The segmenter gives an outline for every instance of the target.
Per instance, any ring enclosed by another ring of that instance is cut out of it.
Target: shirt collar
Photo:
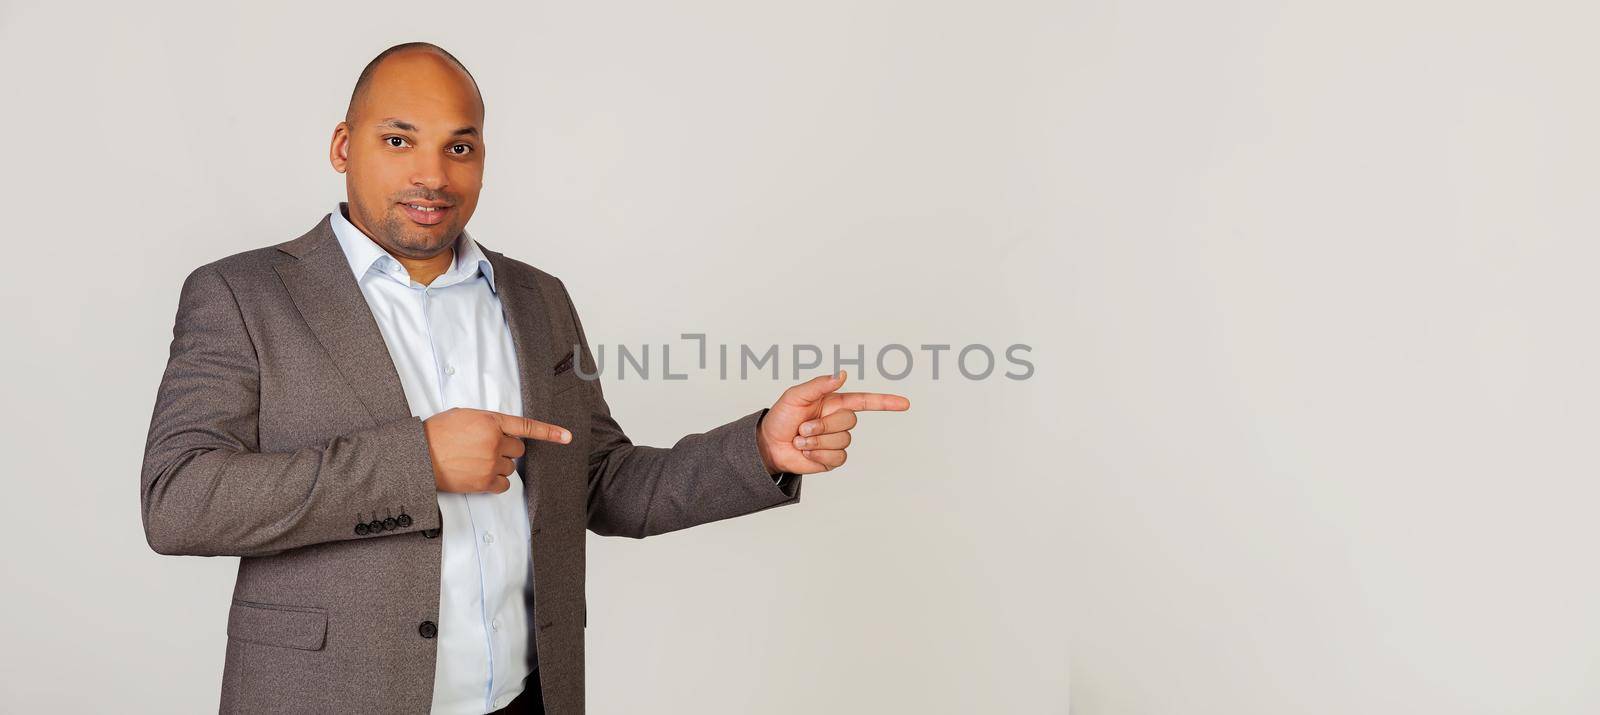
[[[330,214],[331,227],[346,257],[351,270],[358,282],[380,261],[385,266],[400,264],[389,253],[349,221],[346,215],[349,203],[341,201],[334,212]],[[493,264],[487,258],[475,240],[463,229],[453,245],[454,262],[445,275],[466,274],[459,280],[467,280],[481,270],[492,291],[496,291]],[[452,284],[460,281],[448,281]]]

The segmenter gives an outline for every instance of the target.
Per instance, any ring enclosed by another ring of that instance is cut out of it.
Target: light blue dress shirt
[[[520,415],[522,406],[514,345],[495,286],[494,268],[464,229],[454,245],[452,267],[425,286],[412,280],[403,265],[347,219],[345,201],[330,215],[333,230],[388,347],[413,415],[423,419],[454,407],[470,407]],[[513,475],[506,493],[437,493],[438,506],[443,516],[441,573],[436,669],[431,713],[447,715],[480,715],[504,707],[523,690],[523,680],[536,666],[536,654],[530,652],[532,593],[531,543],[522,478]]]

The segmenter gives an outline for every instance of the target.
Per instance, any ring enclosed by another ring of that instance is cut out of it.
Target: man
[[[221,703],[223,712],[580,713],[584,708],[585,532],[641,538],[797,502],[803,476],[843,465],[858,410],[908,410],[903,396],[838,392],[846,376],[825,376],[788,388],[773,405],[665,448],[633,445],[608,411],[584,328],[561,280],[482,245],[464,231],[479,196],[486,153],[482,96],[467,69],[438,46],[410,42],[384,51],[363,71],[330,144],[330,163],[346,176],[347,201],[299,238],[215,260],[191,272],[181,290],[169,361],[158,392],[142,469],[141,502],[146,538],[158,554],[242,557],[230,611]]]

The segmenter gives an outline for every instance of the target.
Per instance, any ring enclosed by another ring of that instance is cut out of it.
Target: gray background
[[[1582,713],[1600,708],[1594,556],[1600,344],[1593,332],[1597,127],[1595,9],[1582,3],[1342,2],[853,2],[802,3],[306,3],[243,11],[196,4],[0,3],[0,193],[11,269],[5,281],[4,552],[0,707],[9,712],[199,712],[215,709],[234,559],[160,558],[143,544],[136,488],[142,446],[183,275],[213,258],[298,236],[343,196],[326,148],[357,72],[382,47],[417,38],[445,45],[474,71],[487,97],[488,182],[470,230],[486,244],[565,278],[597,343],[661,344],[693,330],[727,343],[1031,343],[1038,374],[1027,382],[872,378],[851,385],[910,395],[911,413],[865,416],[846,468],[809,480],[802,505],[638,542],[590,537],[589,695],[592,712],[705,712],[1306,713]],[[610,381],[607,396],[635,441],[660,445],[769,403],[789,380],[718,381],[702,374],[684,382]]]

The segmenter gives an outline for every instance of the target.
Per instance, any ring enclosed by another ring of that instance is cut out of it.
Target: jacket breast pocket
[[[565,394],[574,388],[581,386],[588,381],[579,376],[576,371],[577,370],[569,369],[559,374],[552,377],[551,393],[552,397]]]
[[[327,627],[327,613],[325,608],[254,602],[234,599],[230,608],[226,635],[231,639],[264,645],[306,650],[320,650],[324,647]]]

